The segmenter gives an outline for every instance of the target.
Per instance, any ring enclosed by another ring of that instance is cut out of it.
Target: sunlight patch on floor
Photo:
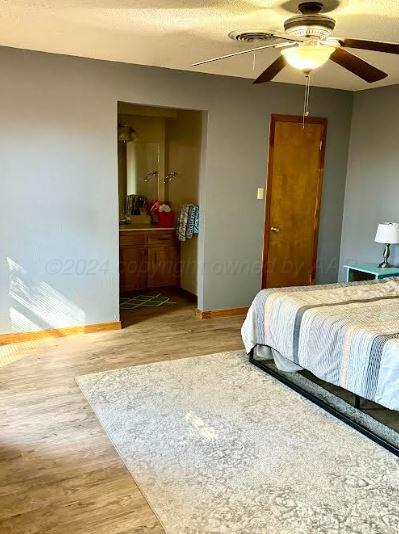
[[[37,333],[40,338],[22,342],[0,345],[0,368],[34,353],[34,349],[41,347],[45,344],[53,342],[55,337],[59,337],[63,335],[58,332],[59,328],[81,327],[83,333],[85,327],[86,319],[84,311],[72,302],[61,293],[43,281],[37,279],[29,274],[27,270],[11,258],[7,258],[9,270],[9,295],[10,299],[9,314],[11,334]],[[44,329],[55,333],[47,339],[40,337],[40,334]]]
[[[52,342],[54,340],[49,338],[50,339],[43,339],[36,341],[32,341],[12,344],[0,346],[0,368],[15,362],[22,359],[22,358],[34,355],[33,349],[41,347]]]

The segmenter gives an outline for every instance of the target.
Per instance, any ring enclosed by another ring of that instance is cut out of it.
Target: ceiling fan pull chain
[[[303,128],[305,128],[305,120],[309,115],[309,107],[310,87],[310,72],[305,72],[305,95],[304,99],[303,118]]]

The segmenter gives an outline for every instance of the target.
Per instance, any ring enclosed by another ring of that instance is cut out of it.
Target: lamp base
[[[395,267],[393,265],[388,262],[384,261],[382,262],[377,266],[380,268],[384,268],[382,269],[389,268]]]
[[[390,268],[393,266],[389,263],[390,249],[390,244],[386,244],[385,247],[383,255],[383,261],[377,266],[380,268]]]

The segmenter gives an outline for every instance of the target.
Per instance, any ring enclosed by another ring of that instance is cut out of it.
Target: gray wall
[[[374,242],[375,235],[378,223],[386,221],[399,222],[399,152],[398,148],[399,130],[399,85],[355,93],[354,100],[346,190],[341,252],[341,266],[347,261],[368,262],[378,262],[382,256],[383,246]],[[392,260],[399,263],[399,246],[394,246]],[[339,277],[344,277],[342,268]]]
[[[248,305],[260,286],[260,267],[264,213],[264,203],[256,200],[256,188],[265,184],[269,113],[301,114],[304,87],[276,84],[253,87],[248,80],[0,48],[1,80],[0,89],[0,145],[1,185],[0,210],[0,332],[16,331],[112,321],[118,319],[118,209],[116,132],[117,122],[117,101],[204,110],[208,111],[206,134],[206,161],[202,162],[200,179],[201,233],[199,243],[200,259],[199,306],[203,309],[229,308]],[[352,93],[323,89],[312,89],[311,108],[314,115],[326,116],[329,120],[319,246],[319,281],[335,281],[337,274],[343,202],[352,101]]]

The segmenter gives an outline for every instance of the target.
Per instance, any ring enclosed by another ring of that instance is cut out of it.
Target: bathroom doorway
[[[120,311],[122,326],[127,326],[149,315],[167,313],[183,307],[197,308],[198,283],[197,278],[199,218],[199,183],[203,153],[202,137],[204,111],[138,105],[124,102],[118,102],[118,182],[119,204]]]

